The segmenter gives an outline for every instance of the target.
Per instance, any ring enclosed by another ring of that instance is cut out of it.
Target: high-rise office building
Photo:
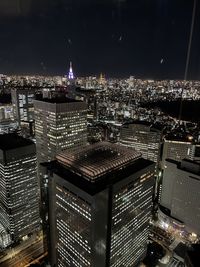
[[[184,159],[194,160],[196,161],[200,161],[200,153],[199,144],[195,143],[192,139],[188,138],[191,136],[181,136],[179,132],[178,130],[176,134],[172,133],[165,137],[163,141],[163,144],[161,160],[161,167],[164,171],[167,165],[168,164],[166,160],[170,159],[175,161],[180,162]],[[159,197],[158,195],[159,201],[160,201],[162,189],[162,176],[164,175],[161,175],[159,183],[159,193],[158,191]]]
[[[194,144],[192,141],[184,139],[174,137],[172,138],[165,138],[164,141],[163,145],[162,162],[163,167],[164,169],[166,159],[170,159],[181,162],[182,159],[187,158],[192,160],[197,159],[199,154],[200,154],[198,151],[198,145]]]
[[[18,136],[14,134],[5,134],[0,136],[0,220],[1,228],[5,230],[0,232],[10,234],[12,242],[21,239],[25,236],[37,230],[40,224],[39,213],[39,188],[36,175],[36,153],[35,144],[31,141]],[[5,241],[4,237],[1,237],[0,240],[4,240]]]
[[[160,158],[161,136],[161,131],[153,127],[150,123],[144,122],[136,122],[134,123],[128,123],[123,125],[120,132],[120,144],[121,144],[128,147],[132,147],[143,154],[141,155],[146,159],[152,160],[157,164]]]
[[[141,158],[141,154],[133,150],[114,144],[104,142],[86,146],[80,149],[64,151],[57,156],[57,160],[47,163],[41,163],[41,174],[44,186],[43,196],[48,205],[44,205],[44,209],[48,207],[47,216],[49,226],[50,248],[49,254],[51,257],[51,266],[68,267],[122,267],[120,266],[132,267],[137,266],[139,262],[143,259],[146,253],[148,233],[149,233],[149,220],[151,215],[152,205],[152,195],[154,183],[154,176],[155,164],[151,161]]]
[[[162,206],[168,209],[171,217],[184,224],[187,231],[191,233],[193,232],[200,236],[200,223],[199,225],[200,217],[200,163],[186,159],[185,159],[180,162],[168,159],[167,158],[164,171],[162,187],[161,200],[160,202]]]
[[[78,101],[64,97],[57,97],[49,99],[45,98],[41,100],[34,100],[35,120],[35,131],[37,151],[37,159],[39,163],[53,160],[57,154],[61,151],[69,148],[73,148],[81,146],[86,144],[87,140],[87,106],[85,102]]]
[[[35,98],[35,89],[25,88],[15,88],[11,90],[12,101],[14,114],[14,118],[18,123],[20,126],[22,121],[33,121],[34,119],[34,114],[33,101]]]

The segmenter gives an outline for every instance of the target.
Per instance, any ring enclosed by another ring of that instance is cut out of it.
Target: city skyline
[[[0,267],[26,267],[30,266],[51,267],[199,267],[200,243],[200,37],[200,0],[41,0],[0,0],[0,210]]]
[[[184,262],[193,260],[190,252],[196,253],[197,249],[187,252],[193,246],[200,242],[199,221],[199,212],[190,213],[191,207],[199,211],[200,163],[200,126],[199,121],[200,81],[188,81],[172,80],[164,81],[136,79],[132,76],[127,79],[107,79],[103,76],[72,79],[72,71],[70,67],[70,75],[65,77],[23,76],[0,75],[0,142],[2,149],[1,155],[9,155],[10,162],[3,156],[0,160],[0,186],[3,190],[0,199],[0,264],[4,267],[17,267],[40,262],[40,266],[77,267],[89,266],[118,267],[122,264],[128,267],[136,267],[141,260],[147,267],[155,267],[159,261],[166,262],[165,267],[179,267]],[[26,226],[40,209],[39,225],[35,225],[12,240],[12,232],[21,223]],[[171,103],[177,105],[183,97],[183,111],[186,111],[180,121],[175,111],[173,115]],[[27,147],[21,147],[13,150],[13,142],[20,146],[19,140],[23,140],[23,144],[33,144],[34,153]],[[88,212],[93,220],[84,219]],[[6,209],[4,203],[10,208],[10,200],[12,204],[12,209]],[[29,164],[34,164],[34,174]],[[175,186],[168,182],[168,175]],[[35,203],[29,210],[30,201]],[[6,226],[9,218],[11,227]],[[16,197],[22,195],[24,191],[24,198]],[[197,267],[191,264],[186,267]],[[22,200],[24,206],[19,206]],[[16,219],[13,224],[13,215]],[[37,203],[37,195],[40,199]]]

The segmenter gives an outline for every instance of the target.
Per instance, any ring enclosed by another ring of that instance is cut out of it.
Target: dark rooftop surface
[[[149,127],[153,124],[151,122],[145,121],[133,120],[129,122],[126,122],[122,125],[128,125],[126,126],[131,125],[136,125],[139,124],[137,125],[149,126]]]
[[[96,92],[96,90],[92,88],[88,89],[82,88],[83,87],[78,87],[76,88],[77,92],[78,92],[86,94],[95,94]]]
[[[149,122],[147,121],[132,120],[127,122],[126,122],[122,125],[125,127],[131,126],[131,125],[135,126],[139,125],[137,126],[143,126],[148,128],[149,126],[149,130],[152,131],[161,131],[163,130],[163,126],[161,124]]]
[[[24,92],[22,93],[27,92],[31,92],[31,93],[35,92],[40,89],[40,87],[34,86],[14,86],[16,87],[12,87],[12,91],[15,91],[21,93],[19,92]]]
[[[40,101],[50,103],[57,104],[68,103],[79,102],[83,102],[78,100],[77,100],[63,96],[59,97],[58,96],[50,98],[44,98],[40,96],[41,97],[36,97],[36,101]]]
[[[11,99],[11,94],[0,94],[0,103],[3,104],[10,104],[12,102]]]
[[[81,147],[80,149],[63,151],[55,158],[66,167],[70,168],[79,175],[83,176],[85,179],[93,181],[104,175],[104,174],[112,171],[115,169],[119,169],[126,166],[130,164],[141,157],[141,153],[138,152],[132,149],[127,148],[114,144],[107,142],[100,142],[89,146]]]
[[[30,145],[34,144],[31,140],[27,139],[24,138],[15,134],[2,134],[4,135],[0,135],[0,149],[3,150],[8,150],[13,149]]]
[[[181,134],[169,133],[171,134],[167,134],[165,137],[166,140],[171,141],[185,142],[192,143],[193,140],[190,140],[188,134]]]
[[[166,159],[166,161],[174,164],[177,165],[178,170],[179,169],[193,174],[200,175],[200,162],[199,162],[185,158],[185,160],[184,158],[181,162],[171,159]]]
[[[105,174],[99,179],[94,182],[87,180],[83,177],[66,168],[63,164],[61,164],[57,161],[56,160],[48,163],[42,163],[41,165],[45,167],[50,171],[56,174],[74,185],[79,188],[91,195],[94,195],[99,192],[106,188],[109,185],[117,182],[141,170],[142,169],[152,166],[151,170],[153,173],[155,166],[154,168],[154,163],[148,160],[142,159],[144,158],[140,158],[136,160],[135,161],[135,162],[125,168],[123,168],[119,170],[112,170],[114,171],[106,174]]]
[[[186,252],[188,248],[185,244],[181,243],[179,243],[174,250],[175,253],[179,256],[184,259],[186,254]]]
[[[187,251],[187,255],[190,260],[190,261],[192,264],[192,266],[197,267],[199,267],[199,263],[200,249],[200,244],[196,244],[194,245],[193,246],[193,250],[191,251]]]
[[[108,150],[103,152],[104,151],[93,151],[96,144],[88,146],[88,151],[92,152],[87,155],[87,149],[83,151],[80,158],[78,159],[76,154],[75,158],[71,158],[71,154],[66,153],[68,162],[65,165],[63,160],[60,162],[56,160],[48,163],[42,163],[41,165],[47,168],[50,172],[56,174],[91,195],[93,195],[100,191],[104,189],[111,184],[115,183],[126,178],[143,169],[150,167],[150,172],[154,172],[155,165],[152,161],[146,160],[140,157],[140,154],[135,155],[133,150],[130,149],[130,153],[131,154],[127,155],[128,159],[122,154],[118,155],[114,151],[113,155],[109,148],[110,147],[117,149],[121,149],[118,145],[110,144],[107,146]],[[105,142],[99,146],[106,146]],[[122,151],[127,151],[127,149],[122,148]],[[84,159],[84,155],[86,155],[86,162]],[[73,162],[76,162],[74,167]],[[98,152],[100,154],[97,156]],[[91,170],[91,166],[93,167]]]

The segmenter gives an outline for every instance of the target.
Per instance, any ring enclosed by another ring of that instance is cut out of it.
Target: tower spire
[[[70,60],[70,65],[68,77],[70,79],[74,79],[74,76],[72,67],[72,63]]]

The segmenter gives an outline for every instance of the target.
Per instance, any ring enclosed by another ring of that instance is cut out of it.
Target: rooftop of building
[[[11,93],[21,94],[25,93],[28,94],[26,93],[36,94],[37,91],[41,90],[41,88],[36,86],[35,87],[31,86],[16,86],[11,89]]]
[[[62,153],[58,156],[56,160],[49,163],[40,164],[50,170],[54,173],[88,193],[92,195],[102,190],[107,186],[111,184],[115,183],[140,171],[146,168],[151,166],[151,171],[154,172],[154,163],[151,161],[143,159],[140,154],[131,149],[129,149],[113,144],[103,142],[98,144],[90,145],[81,150],[80,148],[74,152],[67,152]]]
[[[0,102],[1,106],[3,104],[10,104],[12,102],[11,99],[11,94],[0,94]]]
[[[175,247],[174,251],[177,255],[183,259],[185,258],[186,252],[188,248],[185,244],[181,242],[182,243],[180,243]]]
[[[179,125],[181,126],[177,126],[173,129],[167,132],[165,136],[165,139],[169,141],[173,141],[184,142],[188,143],[197,144],[198,143],[199,129],[198,127],[188,127],[184,125]]]
[[[123,128],[124,127],[139,126],[149,128],[150,131],[154,131],[158,132],[163,130],[163,126],[159,125],[161,124],[155,123],[154,123],[146,121],[135,120],[131,120],[126,122],[123,124]]]
[[[137,125],[148,126],[149,127],[153,124],[151,122],[138,120],[132,120],[128,122],[123,123],[125,124],[123,125],[136,125],[139,124]]]
[[[68,167],[78,174],[84,177],[85,179],[93,181],[104,175],[104,174],[112,171],[116,169],[119,169],[128,165],[141,157],[141,153],[138,152],[132,149],[127,148],[112,143],[106,142],[100,142],[90,146],[86,146],[82,148],[72,151],[61,152],[56,158],[60,163],[67,167]]]
[[[66,97],[67,96],[60,95],[62,96],[56,95],[50,98],[45,98],[40,95],[40,97],[38,97],[37,96],[36,101],[47,102],[45,103],[59,104],[66,103],[81,102],[81,101]]]
[[[9,133],[11,134],[6,134],[0,135],[0,149],[5,151],[8,150],[31,145],[35,144],[31,141],[31,140],[23,138],[24,137],[18,136],[18,135],[14,133]]]
[[[184,133],[183,134],[170,133],[169,135],[168,133],[165,137],[165,140],[169,141],[182,142],[189,143],[193,143],[191,142],[194,140],[190,139],[190,136]]]
[[[103,175],[102,177],[94,182],[87,180],[82,176],[79,175],[71,170],[67,168],[62,164],[55,160],[51,162],[45,163],[40,164],[45,167],[52,173],[54,173],[60,177],[61,177],[74,185],[84,191],[91,195],[95,195],[97,193],[101,191],[111,184],[116,183],[121,180],[134,174],[148,167],[152,166],[151,170],[153,173],[155,166],[154,168],[154,163],[148,160],[142,159],[144,158],[140,158],[133,163],[125,168],[123,168],[119,170],[112,170],[114,171]]]
[[[43,89],[44,87],[44,86],[38,85],[13,85],[11,90],[15,91],[20,90],[18,91],[23,90],[29,90],[33,89],[34,90]],[[49,89],[53,89],[55,87],[51,85],[46,85],[45,84],[45,88]]]
[[[184,158],[181,162],[171,159],[166,159],[166,161],[174,164],[177,165],[177,168],[187,172],[189,172],[200,176],[200,162],[185,158],[185,160]]]
[[[95,94],[96,93],[96,89],[92,88],[87,89],[82,87],[78,87],[76,88],[77,92],[78,92],[86,94]]]
[[[192,246],[192,250],[187,251],[187,257],[192,265],[194,267],[199,267],[199,262],[200,248],[200,244],[195,244]]]

